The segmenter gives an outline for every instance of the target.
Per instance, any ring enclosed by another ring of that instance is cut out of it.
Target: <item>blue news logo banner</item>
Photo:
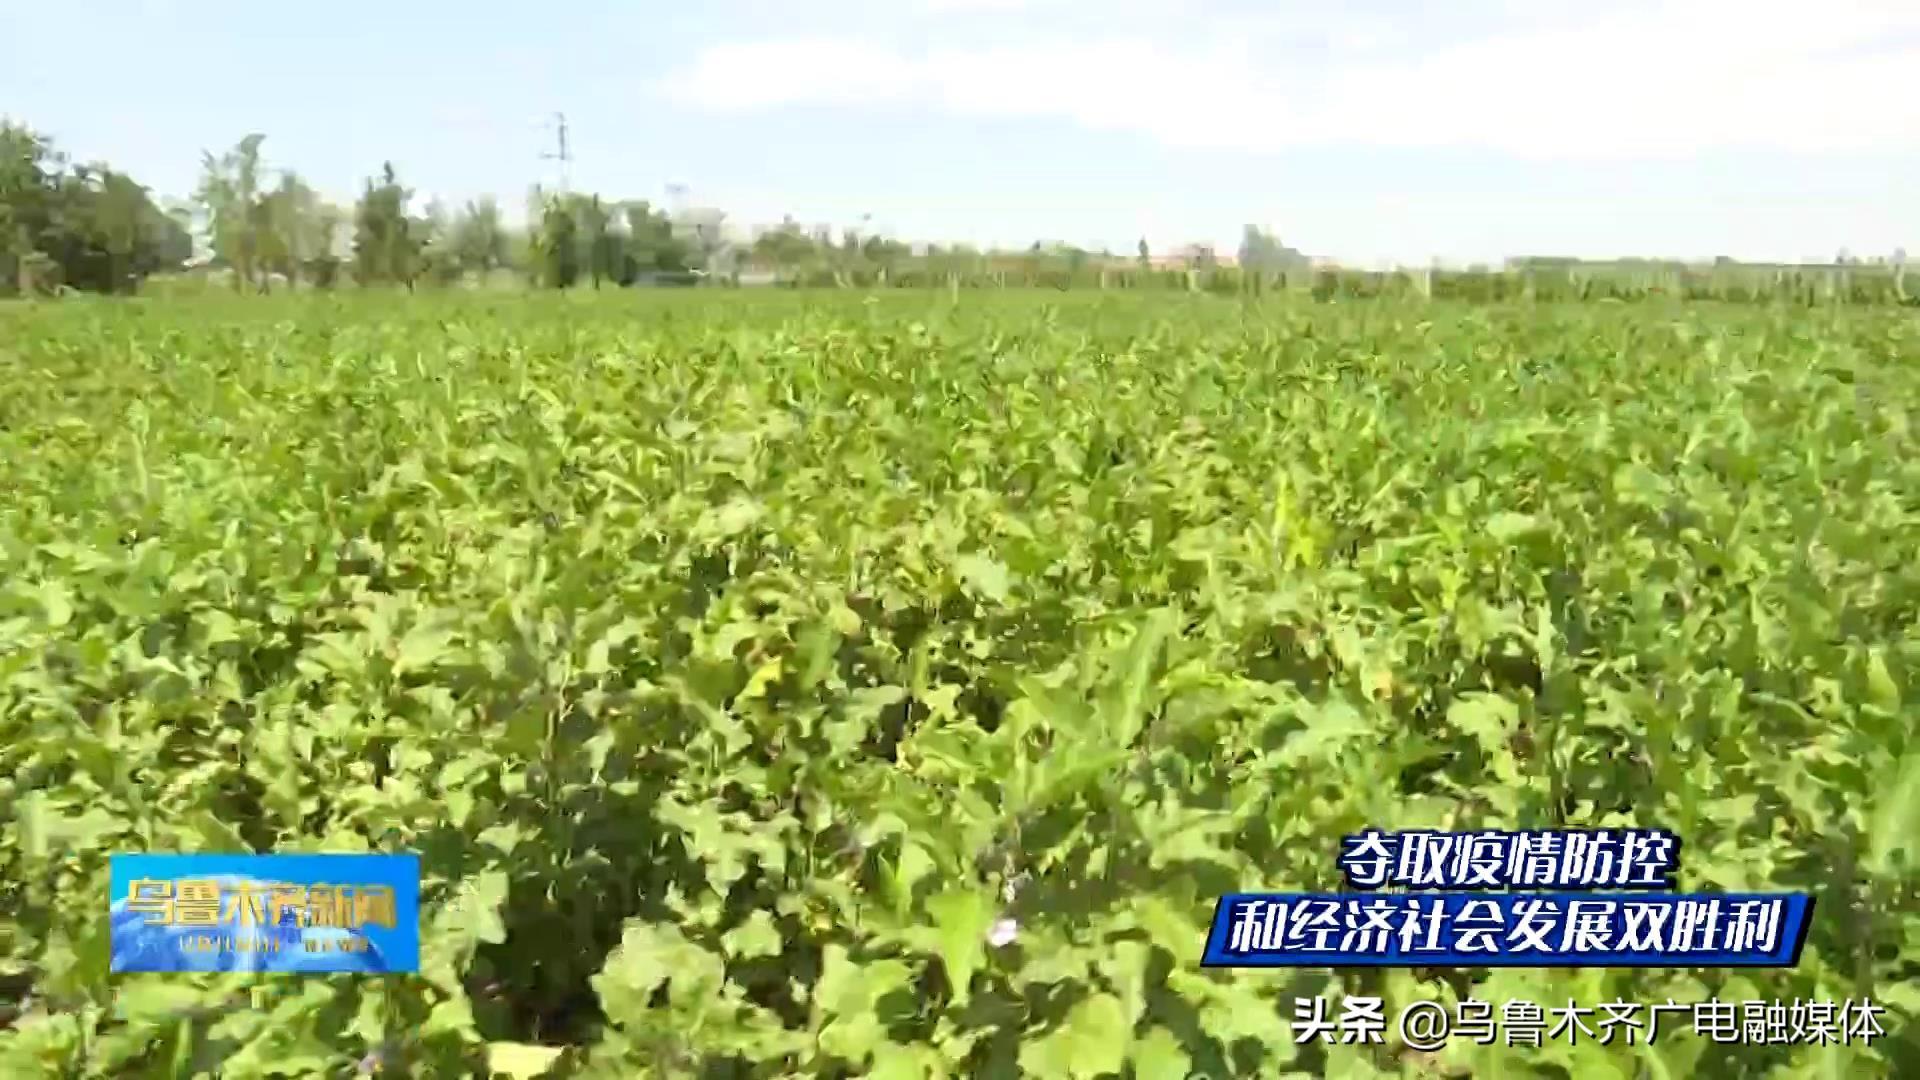
[[[1814,898],[1805,893],[1679,894],[1550,893],[1477,895],[1453,892],[1416,894],[1232,894],[1219,902],[1203,954],[1203,967],[1787,967],[1796,965],[1809,929]]]
[[[110,856],[110,970],[114,972],[308,972],[411,973],[419,969],[419,863],[417,855],[241,854],[131,854]]]

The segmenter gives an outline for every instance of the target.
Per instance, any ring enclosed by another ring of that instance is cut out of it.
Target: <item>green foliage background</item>
[[[15,306],[0,318],[0,1000],[0,1074],[102,1076],[546,1073],[577,1076],[1038,1075],[1897,1076],[1920,1072],[1920,744],[1917,740],[1920,332],[1899,310],[1254,302],[1195,295],[775,294],[352,296]],[[1266,975],[1198,970],[1203,923],[1219,891],[1332,887],[1338,838],[1351,829],[1633,824],[1678,830],[1688,888],[1814,890],[1817,924],[1800,968],[1784,972],[1543,972]],[[107,976],[104,859],[113,850],[402,850],[424,855],[424,972],[405,979]],[[1297,1050],[1287,1032],[1293,996],[1350,991],[1410,1000],[1871,996],[1891,1006],[1890,1037],[1870,1049],[1715,1048],[1679,1035],[1648,1049]],[[988,944],[997,919],[1018,920],[1014,944]]]

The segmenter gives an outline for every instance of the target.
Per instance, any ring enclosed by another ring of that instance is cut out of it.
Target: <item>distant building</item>
[[[1222,254],[1206,244],[1187,244],[1170,253],[1159,255],[1149,255],[1149,267],[1158,270],[1183,270],[1200,268],[1210,263],[1216,267],[1229,267],[1238,265],[1237,258],[1231,254]]]

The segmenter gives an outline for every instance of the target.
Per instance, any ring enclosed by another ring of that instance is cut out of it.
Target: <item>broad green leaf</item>
[[[1891,773],[1888,782],[1878,786],[1868,827],[1865,868],[1877,877],[1893,873],[1897,857],[1904,853],[1910,860],[1916,850],[1916,837],[1920,835],[1920,747],[1910,751]]]
[[[1868,661],[1867,680],[1869,693],[1874,704],[1897,715],[1901,707],[1901,693],[1888,668],[1883,651],[1876,649],[1870,652]]]
[[[1152,1077],[1184,1077],[1189,1075],[1191,1060],[1176,1037],[1163,1027],[1154,1027],[1132,1045],[1129,1056],[1136,1075],[1143,1080]]]
[[[983,893],[971,890],[945,892],[928,899],[927,910],[932,923],[937,951],[952,989],[955,1002],[962,1005],[970,999],[972,980],[985,955],[988,932],[997,915],[993,901]]]
[[[988,557],[975,554],[960,557],[954,565],[961,580],[983,596],[997,604],[1007,602],[1010,586],[1008,571],[1004,565]]]
[[[456,636],[454,630],[427,625],[417,625],[407,631],[395,645],[394,674],[428,670],[451,653],[450,645]]]
[[[1020,1052],[1020,1065],[1034,1075],[1092,1078],[1121,1071],[1131,1047],[1131,1031],[1119,998],[1099,992],[1076,1004],[1057,1028],[1022,1045]]]
[[[490,1075],[510,1077],[514,1080],[522,1080],[545,1075],[565,1052],[565,1047],[552,1047],[510,1042],[490,1042],[487,1047],[487,1069]]]
[[[164,981],[162,976],[131,977],[113,992],[114,1013],[132,1024],[172,1023],[186,1013],[208,1002],[211,995],[199,987]]]
[[[1490,515],[1484,526],[1486,533],[1496,541],[1504,543],[1537,530],[1540,526],[1539,520],[1533,515],[1505,512]]]
[[[783,947],[783,940],[770,914],[763,909],[752,911],[746,920],[723,936],[723,943],[729,955],[738,958],[766,957],[778,955]]]
[[[1490,754],[1506,754],[1508,740],[1519,719],[1519,709],[1510,701],[1497,695],[1478,693],[1463,696],[1450,705],[1447,712],[1447,720],[1450,725],[1471,736]]]

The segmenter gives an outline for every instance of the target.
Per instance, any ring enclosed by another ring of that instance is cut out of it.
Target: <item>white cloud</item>
[[[919,0],[918,7],[927,12],[937,14],[991,11],[998,12],[1019,10],[1032,6],[1035,0]]]
[[[1135,133],[1175,147],[1267,151],[1326,144],[1487,148],[1533,158],[1684,157],[1706,149],[1747,148],[1811,152],[1920,149],[1920,5],[1907,0],[1838,0],[1814,5],[1767,0],[1695,0],[1541,19],[1524,14],[1475,39],[1432,44],[1393,63],[1359,51],[1381,39],[1378,22],[1318,23],[1325,54],[1305,55],[1265,39],[1275,20],[1250,18],[1242,35],[1230,36],[1231,18],[1194,20],[1208,30],[1196,40],[1170,41],[1166,35],[1035,36],[1007,45],[908,47],[886,38],[800,37],[716,45],[703,51],[664,88],[683,105],[734,110],[800,105],[929,109],[967,116],[1055,117],[1096,129]],[[925,0],[929,3],[1004,4],[1007,0]],[[1003,37],[1019,30],[1010,19],[996,25]]]
[[[791,105],[867,105],[893,103],[914,89],[919,79],[910,60],[877,42],[848,38],[816,37],[724,45],[704,50],[691,68],[668,79],[666,90],[677,100],[719,110],[764,108]]]

